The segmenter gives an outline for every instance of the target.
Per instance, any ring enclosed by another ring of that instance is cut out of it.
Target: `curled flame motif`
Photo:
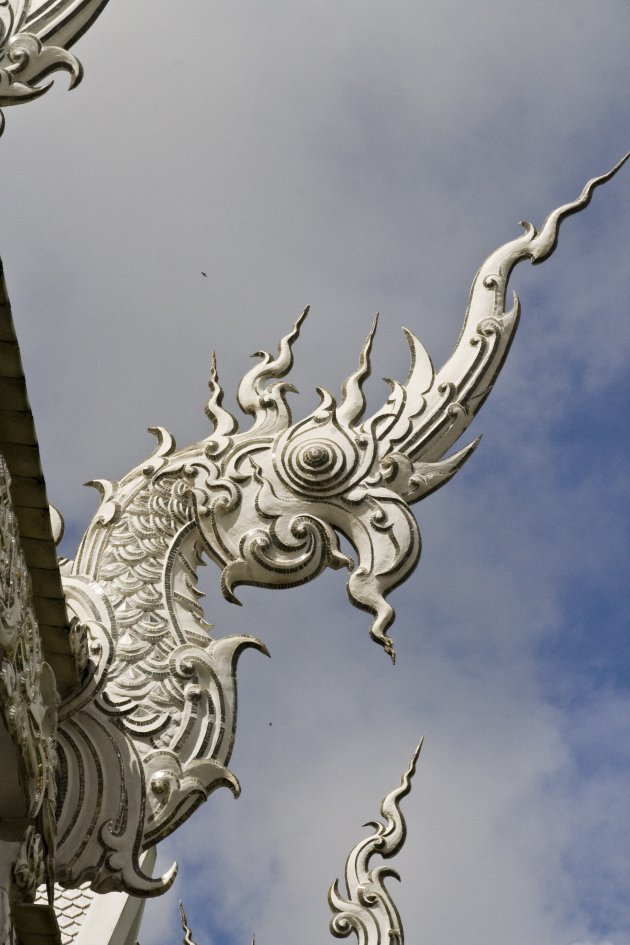
[[[46,92],[53,83],[40,84],[51,73],[61,70],[70,73],[70,88],[76,86],[82,78],[82,66],[68,49],[92,23],[107,4],[107,0],[3,0],[0,6],[0,106],[8,106],[33,100]],[[4,128],[4,116],[0,110],[0,135]]]
[[[357,938],[357,945],[403,945],[403,927],[398,910],[384,882],[387,877],[399,878],[395,870],[381,866],[370,870],[371,859],[376,855],[388,859],[396,855],[403,846],[406,836],[406,824],[400,808],[400,801],[411,791],[411,783],[423,742],[421,741],[414,752],[409,766],[401,778],[401,784],[384,798],[381,807],[384,824],[376,822],[365,825],[375,827],[375,832],[355,846],[348,857],[345,870],[345,897],[340,894],[338,880],[333,884],[329,892],[329,903],[334,915],[329,926],[332,934],[340,939],[354,932]]]

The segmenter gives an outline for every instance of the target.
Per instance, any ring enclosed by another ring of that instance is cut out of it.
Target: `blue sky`
[[[487,253],[517,233],[519,219],[540,223],[551,209],[577,196],[586,180],[612,166],[630,147],[628,40],[630,9],[626,2],[439,2],[360,0],[190,0],[176,8],[163,0],[114,0],[77,47],[86,78],[72,94],[59,85],[35,104],[10,110],[2,142],[2,252],[51,499],[67,517],[66,553],[71,555],[97,501],[83,481],[122,475],[152,449],[146,426],[164,424],[183,445],[207,433],[203,411],[210,354],[215,347],[228,403],[253,351],[274,346],[306,304],[313,306],[295,353],[296,415],[312,410],[316,384],[336,390],[353,367],[375,310],[381,310],[369,395],[374,405],[384,396],[383,375],[405,378],[406,348],[399,326],[409,325],[441,364],[457,338],[471,281]],[[272,661],[247,653],[240,667],[240,720],[232,766],[243,788],[239,801],[219,792],[162,850],[162,863],[181,862],[175,890],[147,908],[142,945],[164,945],[179,938],[177,898],[183,896],[198,945],[284,942],[319,943],[328,933],[327,890],[381,799],[397,782],[420,735],[427,738],[412,795],[404,801],[410,837],[397,863],[403,882],[395,891],[408,938],[444,945],[630,945],[629,776],[628,420],[630,171],[625,167],[583,213],[564,222],[555,255],[539,267],[519,266],[512,280],[524,306],[521,326],[500,380],[474,426],[483,443],[451,484],[416,507],[425,546],[418,570],[393,595],[397,667],[368,639],[368,617],[349,606],[341,573],[282,594],[244,588],[240,610],[221,601],[216,572],[206,569],[207,614],[219,633],[254,632],[270,646]]]

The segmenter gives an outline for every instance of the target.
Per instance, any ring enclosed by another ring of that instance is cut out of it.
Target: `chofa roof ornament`
[[[12,105],[38,98],[51,87],[52,81],[43,81],[53,72],[64,70],[70,74],[70,88],[76,86],[82,77],[81,63],[67,50],[89,28],[109,0],[0,0],[0,107]],[[0,135],[4,128],[4,117],[0,110]]]
[[[471,453],[477,441],[449,454],[489,393],[505,359],[518,321],[518,298],[507,304],[507,284],[514,266],[524,259],[539,263],[553,252],[561,220],[587,206],[595,188],[624,164],[589,182],[576,200],[553,211],[539,230],[526,223],[524,233],[495,250],[482,265],[474,282],[462,331],[451,356],[437,372],[420,342],[407,330],[412,363],[406,383],[393,382],[385,405],[366,419],[363,386],[369,374],[373,327],[353,373],[344,381],[339,401],[322,389],[318,406],[308,417],[293,423],[287,398],[293,351],[304,315],[280,342],[276,356],[260,351],[258,363],[245,374],[238,388],[238,404],[252,420],[246,429],[225,409],[214,359],[205,411],[213,427],[200,441],[179,449],[168,430],[156,428],[154,453],[116,482],[94,480],[103,500],[81,541],[75,560],[63,566],[63,583],[71,620],[87,629],[92,667],[83,684],[59,709],[58,747],[67,787],[58,809],[57,881],[71,889],[88,881],[98,893],[116,890],[139,896],[159,895],[173,883],[175,868],[155,879],[141,869],[140,854],[176,830],[213,791],[224,785],[238,796],[240,786],[228,767],[236,732],[236,672],[239,655],[248,647],[267,652],[262,642],[249,635],[215,636],[200,606],[196,572],[205,557],[219,567],[222,594],[234,603],[239,584],[277,589],[306,584],[328,568],[347,568],[350,601],[372,614],[371,636],[394,659],[393,645],[388,633],[395,612],[385,597],[411,574],[420,556],[420,533],[410,507],[448,481]],[[127,798],[123,817],[120,797]]]
[[[345,380],[339,399],[320,389],[320,404],[306,417],[294,423],[287,399],[295,346],[306,311],[281,341],[275,356],[262,351],[238,387],[238,403],[251,422],[242,425],[223,407],[223,393],[213,358],[205,411],[212,428],[197,442],[179,449],[168,430],[155,428],[156,447],[149,457],[116,482],[94,480],[102,501],[80,544],[74,561],[64,560],[61,571],[69,625],[79,643],[81,679],[57,708],[58,804],[53,804],[57,782],[50,778],[49,803],[55,882],[63,887],[144,897],[163,894],[175,880],[176,866],[156,878],[145,854],[174,831],[220,786],[239,794],[239,783],[228,767],[236,733],[238,656],[249,647],[266,653],[264,643],[249,635],[215,636],[200,605],[196,574],[205,557],[219,568],[222,594],[236,604],[239,584],[279,589],[307,583],[327,568],[347,568],[350,601],[372,614],[371,636],[393,660],[394,651],[389,632],[395,612],[385,598],[412,573],[420,554],[420,533],[410,507],[450,480],[476,446],[477,440],[450,453],[488,396],[506,358],[519,319],[519,299],[507,300],[510,272],[524,259],[539,264],[553,252],[562,220],[587,206],[596,187],[611,178],[630,155],[609,172],[590,181],[577,199],[552,212],[538,232],[532,225],[488,256],[474,280],[461,334],[449,359],[437,372],[419,340],[406,329],[411,365],[406,382],[391,381],[386,403],[366,419],[364,394],[376,324],[371,328],[355,369]],[[416,754],[400,786],[383,801],[384,824],[354,848],[346,862],[345,891],[335,884],[330,894],[335,936],[356,935],[360,945],[403,942],[401,920],[383,882],[388,867],[370,868],[371,855],[394,856],[405,838],[398,803],[408,792]],[[15,0],[0,0],[0,17],[17,38],[23,25],[48,22],[58,8],[58,35],[70,42],[80,30],[63,32],[61,4],[40,5],[40,21]],[[41,871],[32,831],[18,855],[16,875],[29,898]],[[71,58],[62,47],[48,47],[51,67],[70,68]],[[64,7],[97,15],[105,2]],[[34,83],[47,73],[42,59],[39,70],[23,65]],[[184,932],[192,945],[191,933],[183,913]]]

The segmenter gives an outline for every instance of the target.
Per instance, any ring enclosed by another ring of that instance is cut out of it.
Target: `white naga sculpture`
[[[235,734],[235,675],[238,656],[247,647],[265,647],[251,636],[213,637],[196,597],[197,568],[204,555],[220,567],[222,594],[232,602],[239,583],[279,589],[308,582],[328,567],[349,569],[348,592],[352,603],[374,614],[370,634],[394,658],[388,631],[395,614],[385,595],[409,576],[420,556],[420,537],[410,506],[446,483],[475,448],[476,441],[445,458],[484,402],[505,359],[519,319],[518,297],[506,308],[507,279],[519,260],[543,261],[554,249],[561,220],[587,206],[594,189],[617,172],[622,162],[609,173],[591,181],[577,200],[552,212],[539,232],[527,223],[523,234],[490,254],[474,281],[463,329],[453,354],[437,373],[420,342],[407,330],[412,365],[406,383],[392,382],[389,399],[371,418],[364,419],[363,384],[369,373],[373,328],[360,355],[358,369],[344,382],[341,402],[322,390],[320,406],[307,418],[292,424],[284,379],[292,365],[292,349],[304,315],[280,343],[276,357],[265,353],[239,384],[238,400],[253,422],[245,431],[222,406],[222,393],[213,362],[206,412],[213,427],[206,439],[179,450],[169,432],[158,428],[155,454],[116,483],[96,481],[103,500],[79,547],[76,560],[61,567],[67,603],[75,628],[84,627],[90,658],[84,684],[59,709],[58,741],[63,795],[59,812],[55,879],[71,887],[89,881],[96,891],[121,890],[140,896],[162,893],[174,879],[174,868],[157,880],[142,873],[139,853],[171,833],[215,789],[224,784],[237,794],[238,784],[227,768]],[[357,565],[339,549],[340,534],[356,549]]]
[[[287,400],[292,354],[306,311],[272,355],[264,353],[238,386],[238,403],[252,421],[244,430],[224,407],[214,360],[206,412],[212,427],[205,439],[179,450],[168,431],[158,428],[156,452],[118,482],[94,481],[103,498],[73,561],[61,561],[64,603],[54,553],[43,569],[41,548],[50,542],[50,522],[30,513],[42,509],[43,481],[8,302],[0,298],[7,375],[16,406],[0,405],[0,437],[7,461],[0,459],[0,685],[3,751],[13,759],[13,781],[6,776],[0,819],[19,807],[19,826],[0,849],[0,945],[14,945],[14,926],[26,944],[33,915],[19,905],[32,903],[37,884],[45,880],[51,901],[53,882],[69,891],[88,886],[90,892],[146,897],[167,891],[177,868],[156,879],[149,875],[147,852],[177,828],[219,786],[240,790],[228,767],[236,729],[236,671],[239,654],[247,647],[266,648],[251,636],[214,637],[198,602],[197,569],[204,555],[219,567],[222,593],[231,602],[240,583],[278,589],[306,583],[328,568],[347,568],[350,601],[372,614],[371,636],[394,659],[389,630],[395,614],[385,597],[417,566],[421,538],[410,506],[449,481],[476,447],[477,440],[448,455],[489,394],[510,347],[519,318],[518,298],[507,304],[507,283],[519,261],[542,262],[553,251],[562,219],[586,207],[596,186],[610,179],[629,156],[608,173],[589,182],[578,199],[552,212],[539,232],[532,226],[489,256],[475,278],[462,331],[452,355],[437,373],[417,337],[405,328],[412,364],[405,384],[394,381],[385,405],[366,420],[363,386],[369,374],[374,325],[361,352],[358,368],[343,384],[340,403],[322,389],[317,410],[293,424]],[[54,70],[66,69],[76,85],[82,69],[67,49],[102,11],[108,0],[0,0],[0,106],[29,101],[47,90],[42,81]],[[401,919],[382,881],[391,871],[369,867],[373,856],[392,857],[406,836],[399,803],[409,789],[418,751],[398,788],[383,800],[384,824],[354,848],[347,861],[344,892],[331,888],[332,932],[339,937],[355,932],[361,945],[402,939]],[[55,672],[43,661],[40,638],[44,628],[50,653]],[[339,548],[340,535],[356,550],[356,563]],[[138,922],[132,917],[122,939],[133,942]],[[41,570],[32,594],[28,568]],[[21,445],[31,450],[25,467]],[[182,911],[187,942],[193,941]]]

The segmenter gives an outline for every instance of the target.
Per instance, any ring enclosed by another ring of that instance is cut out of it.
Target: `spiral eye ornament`
[[[343,449],[343,445],[327,439],[319,439],[312,441],[308,438],[298,438],[297,442],[287,445],[282,458],[286,469],[287,477],[297,488],[310,491],[335,491],[341,486],[356,463],[357,458],[352,451]]]
[[[329,466],[332,458],[332,452],[327,444],[316,444],[305,448],[299,458],[306,469],[317,470],[323,467]]]
[[[323,425],[320,418],[309,417],[298,427],[288,431],[280,437],[273,452],[274,467],[281,480],[293,491],[311,497],[331,497],[346,491],[362,479],[372,464],[374,456],[374,445],[349,428],[345,428],[337,421],[334,411]]]

